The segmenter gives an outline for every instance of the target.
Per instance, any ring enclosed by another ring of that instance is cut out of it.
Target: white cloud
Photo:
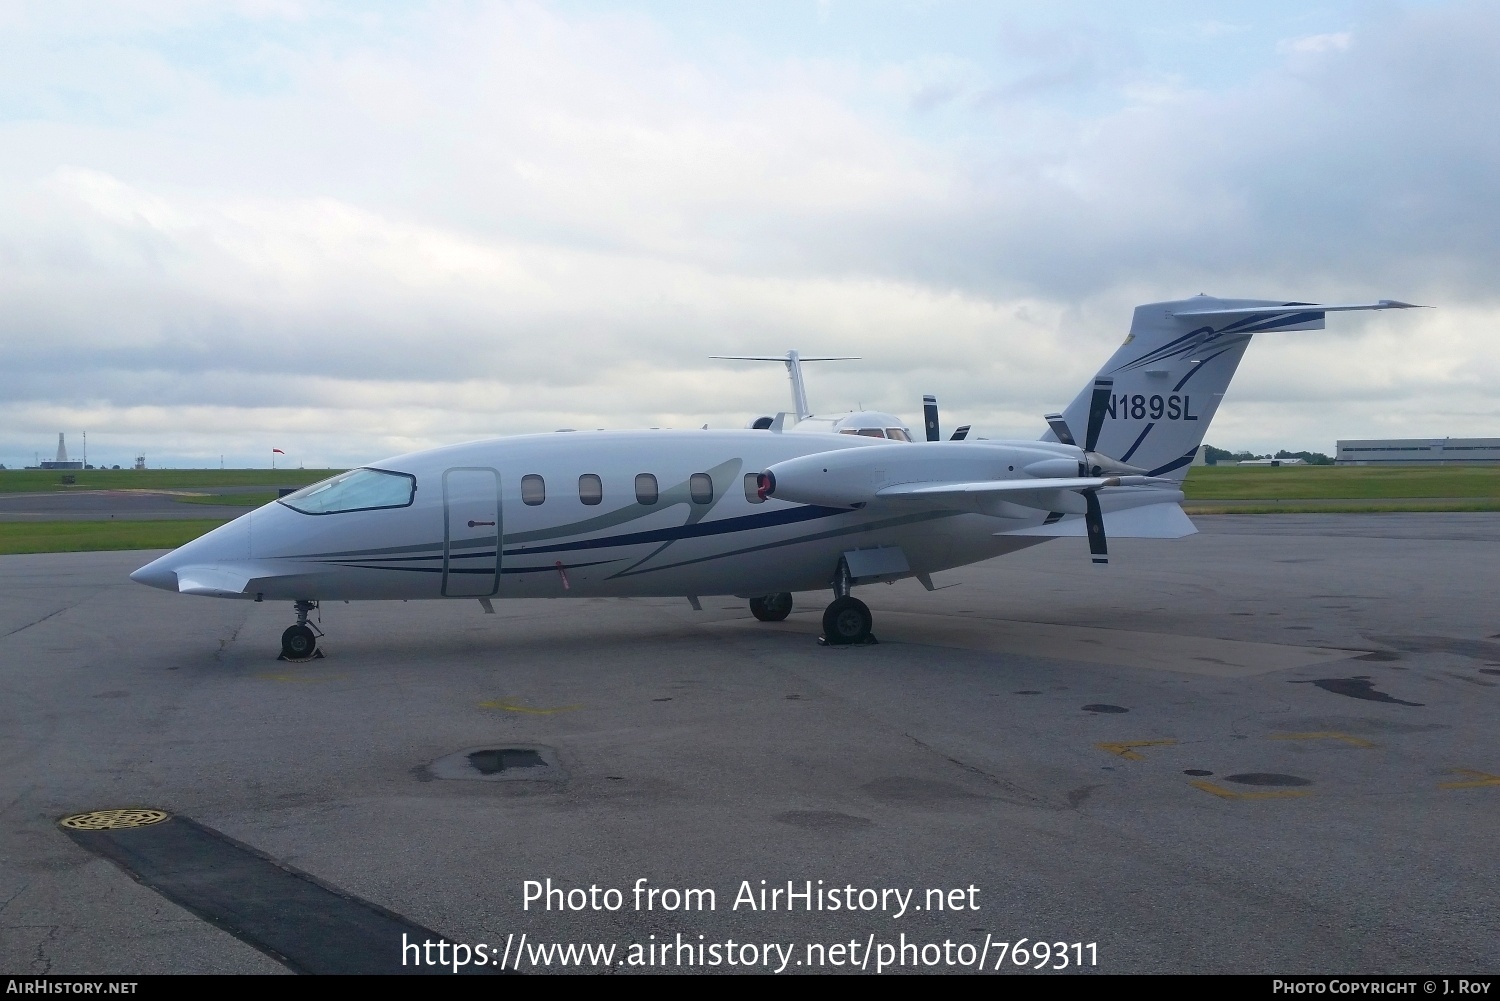
[[[1312,55],[1330,52],[1339,52],[1349,49],[1354,38],[1350,32],[1339,32],[1313,35],[1283,40],[1277,44],[1277,52],[1284,54]]]
[[[1037,434],[1040,413],[1067,402],[1117,343],[1135,303],[1196,293],[1322,298],[1398,297],[1442,306],[1426,317],[1335,318],[1332,332],[1255,345],[1210,438],[1218,445],[1328,448],[1336,434],[1500,432],[1483,387],[1494,384],[1495,269],[1500,263],[1500,112],[1493,104],[1500,17],[1484,6],[1445,5],[1367,19],[1352,30],[1292,39],[1253,82],[1213,91],[1155,73],[1097,30],[1033,35],[1027,58],[989,65],[929,51],[881,64],[683,51],[645,17],[626,13],[574,18],[520,3],[345,18],[336,8],[290,5],[206,18],[197,8],[165,9],[148,29],[21,17],[0,53],[25,54],[25,71],[0,69],[0,232],[0,460],[27,458],[61,428],[159,453],[261,455],[266,435],[337,464],[457,438],[561,426],[730,425],[786,405],[778,372],[706,362],[707,354],[797,349],[863,355],[866,361],[809,373],[815,404],[879,406],[915,416],[921,392],[939,392],[947,415],[995,433]],[[1108,107],[1086,108],[1051,99],[1065,91],[1112,94]],[[198,38],[224,59],[184,56]]]

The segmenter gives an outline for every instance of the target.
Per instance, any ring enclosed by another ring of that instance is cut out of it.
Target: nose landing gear
[[[317,637],[323,635],[319,629],[308,621],[309,613],[319,607],[318,601],[298,600],[293,603],[297,614],[297,623],[284,631],[282,635],[282,651],[277,660],[296,662],[304,662],[324,657],[323,652],[317,649]]]

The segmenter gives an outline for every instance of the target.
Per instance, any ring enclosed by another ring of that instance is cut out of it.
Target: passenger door
[[[451,597],[480,597],[492,595],[498,592],[502,539],[499,496],[500,480],[498,471],[489,467],[460,467],[446,470],[443,477],[445,531],[442,594]]]

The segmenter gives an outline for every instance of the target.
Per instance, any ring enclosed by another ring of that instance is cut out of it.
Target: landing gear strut
[[[317,601],[299,600],[293,603],[297,614],[297,623],[286,629],[282,635],[282,650],[278,659],[288,661],[305,661],[324,657],[323,653],[317,649],[317,638],[322,632],[308,622],[309,613],[319,607]]]
[[[791,593],[782,592],[755,598],[751,598],[749,602],[750,609],[755,618],[764,622],[778,622],[787,618],[793,606],[793,599]]]
[[[878,642],[871,634],[873,619],[871,612],[863,602],[851,596],[852,577],[846,561],[841,558],[832,583],[835,598],[825,610],[822,621],[824,633],[819,642],[828,645],[874,644]]]

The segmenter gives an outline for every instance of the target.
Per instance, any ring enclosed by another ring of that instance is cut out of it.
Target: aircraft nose
[[[140,568],[129,575],[132,581],[154,587],[175,592],[178,588],[176,572],[168,565],[172,554],[168,554]]]
[[[202,536],[142,567],[130,575],[132,581],[167,590],[178,591],[177,569],[190,566],[211,565],[227,561],[247,559],[250,555],[250,516],[245,515]]]

